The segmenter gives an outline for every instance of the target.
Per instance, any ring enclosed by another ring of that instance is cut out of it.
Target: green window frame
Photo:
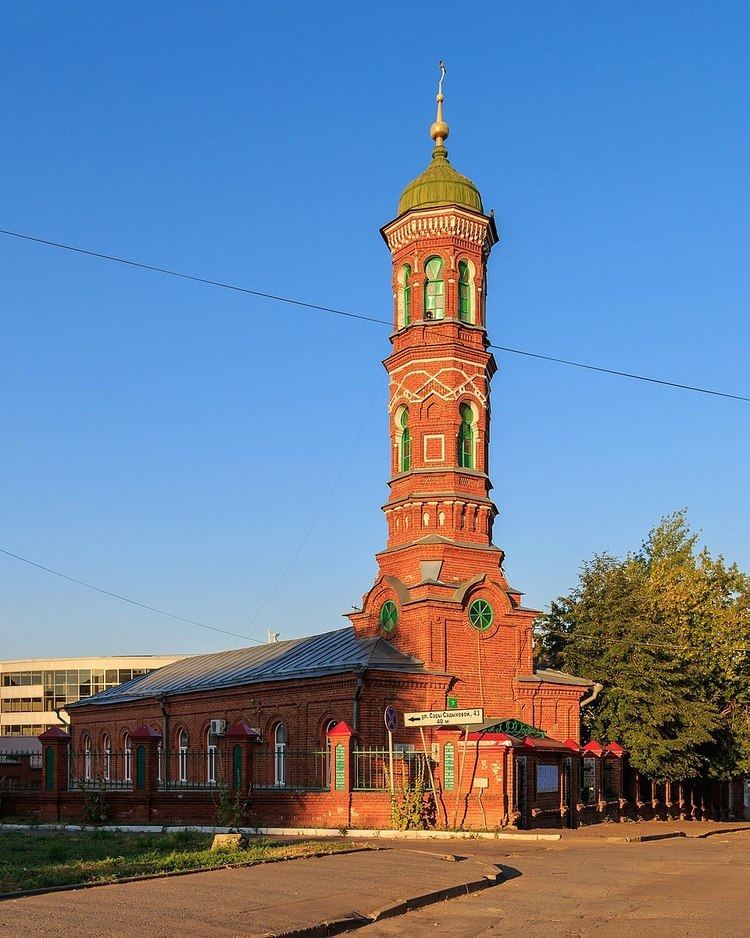
[[[52,745],[46,747],[44,755],[45,773],[45,790],[49,791],[54,789],[55,785],[55,751]]]
[[[137,790],[144,790],[146,787],[146,753],[145,746],[139,745],[136,749],[136,786]]]
[[[240,744],[234,744],[232,751],[232,769],[233,787],[239,791],[242,787],[243,782],[242,749]]]
[[[428,259],[425,266],[424,305],[424,319],[441,320],[445,318],[445,296],[444,263],[440,257],[435,256]]]
[[[398,608],[395,602],[391,600],[387,600],[380,606],[379,619],[379,627],[387,634],[392,634],[396,627],[398,620]]]
[[[411,470],[411,439],[410,430],[408,425],[409,419],[409,413],[408,408],[404,408],[400,417],[401,432],[400,447],[400,464],[399,468],[400,472],[407,472]]]
[[[411,312],[412,314],[411,301],[412,291],[411,289],[410,280],[412,273],[412,269],[410,265],[406,265],[402,268],[401,281],[402,303],[402,326],[408,326],[411,322]]]
[[[494,616],[493,608],[487,600],[481,599],[476,599],[470,605],[468,611],[469,620],[472,626],[479,631],[485,631],[491,627]]]
[[[475,469],[475,454],[473,422],[474,422],[474,413],[470,404],[465,402],[460,405],[459,410],[461,421],[458,434],[457,447],[458,464],[460,468]]]
[[[472,322],[471,295],[472,289],[469,264],[465,261],[460,261],[458,265],[459,276],[458,285],[458,310],[459,320],[463,322]]]

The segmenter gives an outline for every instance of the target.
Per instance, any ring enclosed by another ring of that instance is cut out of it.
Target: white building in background
[[[52,658],[0,661],[0,736],[36,736],[52,726],[64,724],[67,720],[61,719],[59,715],[72,702],[99,692],[176,661],[184,655],[132,655],[125,656],[78,658]]]

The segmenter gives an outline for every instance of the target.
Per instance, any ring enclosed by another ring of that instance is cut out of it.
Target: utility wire
[[[157,608],[150,605],[121,595],[68,575],[0,547],[0,553],[41,570],[81,586],[127,603],[170,618],[197,626],[205,629],[243,639],[259,644],[266,644],[260,640],[247,638],[237,633],[216,627]]]
[[[343,472],[342,468],[327,495],[324,502],[283,573],[243,633],[238,633],[205,624],[196,620],[190,619],[129,598],[60,572],[49,567],[0,547],[0,553],[68,581],[127,603],[167,617],[213,631],[258,644],[266,644],[262,640],[249,638],[244,634],[252,625],[275,593],[299,554],[324,510]],[[596,642],[601,645],[610,645],[623,644],[674,650],[685,650],[686,646],[662,643],[645,642],[625,637],[621,639],[602,639],[598,637],[543,628],[534,630],[535,637],[542,638],[544,634],[556,635],[564,638],[570,642],[583,640]],[[345,461],[349,459],[363,430],[367,417],[371,411],[380,390],[379,386]]]
[[[344,317],[391,327],[391,321],[346,310],[312,303],[284,296],[251,289],[234,284],[196,276],[151,264],[139,262],[6,229],[0,229],[0,234],[35,243],[91,257],[163,274],[186,280],[308,309],[329,313]],[[496,345],[489,345],[492,349],[516,355],[606,374],[744,402],[750,402],[750,397],[666,380],[552,356],[515,348]]]
[[[266,644],[261,640],[247,637],[247,633],[278,590],[306,544],[312,532],[325,510],[352,456],[383,385],[383,376],[366,410],[356,434],[320,507],[294,553],[275,584],[243,631],[238,633],[216,627],[160,609],[151,605],[121,595],[66,574],[0,547],[0,553],[65,580],[124,602],[155,613],[205,629],[231,636],[236,639],[232,647],[236,647],[239,640],[262,644]]]
[[[347,466],[361,436],[367,421],[384,383],[385,375],[380,381],[376,391],[372,398],[350,447],[341,464],[339,470],[320,507],[294,553],[276,582],[242,633],[239,637],[243,637],[250,629],[280,587],[308,540],[312,532],[325,510]]]
[[[360,314],[306,302],[283,296],[259,291],[228,283],[200,277],[150,264],[144,263],[49,240],[5,229],[0,229],[1,234],[87,256],[110,261],[132,267],[160,273],[186,280],[288,304],[330,313],[350,318],[386,325],[391,325],[387,321]]]

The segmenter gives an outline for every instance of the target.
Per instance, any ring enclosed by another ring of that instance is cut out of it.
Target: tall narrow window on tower
[[[445,316],[445,288],[443,270],[444,265],[441,257],[430,257],[426,263],[425,268],[424,309],[424,319],[442,320]]]
[[[411,323],[411,288],[410,281],[412,270],[411,265],[406,265],[401,269],[400,284],[400,312],[401,310],[400,324],[403,328]]]
[[[467,261],[460,261],[458,265],[459,276],[458,287],[458,312],[460,321],[469,323],[473,321],[472,310],[472,292],[471,273],[469,265]]]
[[[411,468],[411,437],[408,424],[409,420],[409,413],[408,408],[404,407],[401,412],[399,421],[401,429],[399,445],[399,472],[408,472]]]
[[[462,468],[474,469],[474,433],[473,429],[474,413],[470,404],[465,402],[460,405],[459,411],[461,419],[458,436],[458,465]]]

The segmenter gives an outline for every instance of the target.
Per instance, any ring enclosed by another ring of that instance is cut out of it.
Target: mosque
[[[434,145],[428,167],[402,190],[395,217],[380,229],[392,259],[393,317],[390,354],[384,362],[389,378],[388,421],[390,437],[386,546],[376,556],[378,573],[346,627],[311,636],[183,659],[70,706],[72,745],[83,777],[110,752],[107,773],[128,782],[137,776],[161,792],[217,784],[223,753],[247,741],[254,769],[240,757],[227,770],[237,784],[247,770],[256,791],[265,793],[266,817],[308,824],[330,821],[335,793],[349,788],[348,820],[374,824],[387,808],[387,799],[367,806],[365,796],[393,784],[393,762],[378,764],[377,752],[411,765],[423,752],[437,801],[463,788],[464,810],[470,813],[474,788],[492,827],[511,822],[529,825],[533,815],[569,816],[581,800],[583,761],[598,759],[587,786],[620,794],[620,746],[580,745],[581,708],[601,689],[588,679],[534,666],[532,624],[537,614],[505,576],[503,551],[492,542],[497,509],[489,494],[490,383],[497,369],[487,332],[487,265],[500,236],[493,215],[486,213],[478,186],[456,170],[448,158],[442,71],[431,135]],[[420,730],[406,723],[404,713],[481,709],[481,722]],[[320,753],[316,786],[310,785],[306,754]],[[314,789],[319,796],[288,803],[280,796]],[[157,766],[135,765],[136,750],[154,754]],[[390,732],[383,720],[392,713]],[[116,768],[113,753],[123,754]]]

